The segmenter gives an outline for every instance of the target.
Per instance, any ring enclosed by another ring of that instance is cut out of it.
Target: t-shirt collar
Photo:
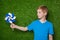
[[[46,19],[43,23],[40,19],[39,22],[43,24],[47,22],[47,21]]]

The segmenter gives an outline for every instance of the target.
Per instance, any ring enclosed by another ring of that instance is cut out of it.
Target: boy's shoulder
[[[52,22],[47,20],[47,24],[52,25],[54,24]]]
[[[30,23],[34,24],[38,22],[38,20],[34,20]]]

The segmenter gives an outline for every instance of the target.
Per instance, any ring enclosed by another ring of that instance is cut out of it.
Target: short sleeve
[[[32,22],[32,23],[27,26],[27,27],[29,31],[33,30],[34,24],[34,22]]]
[[[54,34],[53,25],[54,24],[50,24],[49,27],[49,34],[52,35]]]

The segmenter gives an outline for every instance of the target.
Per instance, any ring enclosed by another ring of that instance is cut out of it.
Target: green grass
[[[54,40],[60,40],[60,0],[0,0],[0,40],[33,40],[33,32],[23,32],[16,29],[15,29],[14,33],[9,26],[11,24],[6,23],[4,19],[5,18],[5,14],[9,12],[13,12],[17,18],[16,19],[15,25],[16,24],[20,26],[27,26],[28,25],[33,21],[37,19],[37,17],[36,13],[37,15],[36,11],[38,6],[42,5],[46,5],[48,7],[49,11],[48,19],[47,20],[51,21],[54,25],[54,32],[55,32],[54,36]]]

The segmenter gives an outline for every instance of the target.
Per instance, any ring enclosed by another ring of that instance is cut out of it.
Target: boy
[[[52,23],[46,20],[46,17],[48,12],[48,8],[45,6],[39,6],[37,10],[37,12],[38,20],[33,21],[31,24],[26,27],[16,26],[18,25],[12,24],[10,26],[11,28],[15,28],[20,30],[23,31],[27,31],[27,30],[31,31],[31,29],[34,33],[34,40],[53,40],[53,36],[54,32],[53,31],[53,27]]]

